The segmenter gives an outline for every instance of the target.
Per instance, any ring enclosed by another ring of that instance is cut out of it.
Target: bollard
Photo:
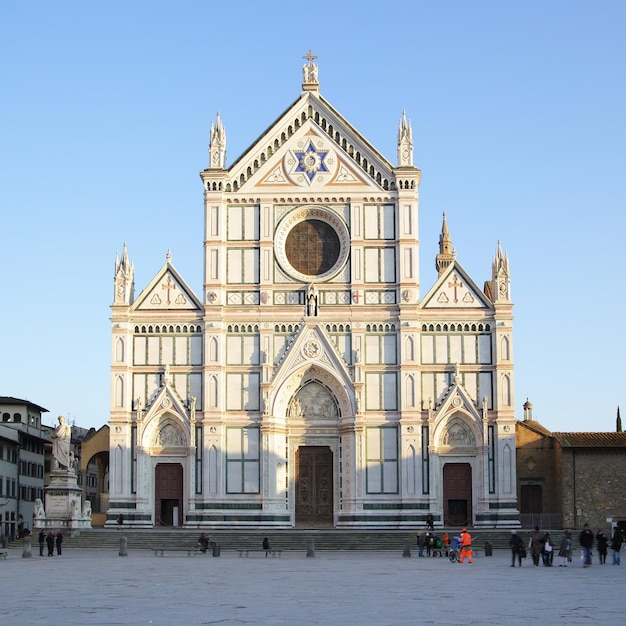
[[[212,542],[212,556],[215,557],[220,557],[220,543],[218,542]]]
[[[121,556],[127,556],[127,537],[120,537],[120,547],[118,555]]]
[[[411,541],[407,539],[403,541],[403,552],[402,557],[411,557],[411,550],[410,545],[411,547]]]
[[[306,557],[315,557],[314,544],[315,543],[314,539],[311,539],[307,540],[307,550]]]
[[[485,544],[485,556],[492,556],[493,552],[493,549],[492,544],[490,541],[486,541]]]
[[[25,536],[23,539],[23,549],[22,558],[31,558],[32,556],[31,545],[32,547],[31,536]]]

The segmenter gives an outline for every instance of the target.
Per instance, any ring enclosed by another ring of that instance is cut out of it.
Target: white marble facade
[[[114,524],[122,513],[126,525],[253,526],[416,527],[432,512],[438,525],[509,526],[518,524],[515,471],[514,379],[509,264],[498,243],[485,287],[481,290],[456,259],[445,216],[439,239],[436,282],[422,294],[419,265],[418,194],[421,172],[413,163],[412,125],[403,112],[399,125],[397,167],[389,163],[320,93],[315,56],[306,56],[301,96],[233,165],[226,165],[226,132],[219,114],[210,132],[209,167],[200,173],[204,192],[204,286],[197,296],[173,266],[171,255],[139,297],[134,295],[134,268],[125,249],[116,264],[112,325],[110,499],[107,524]]]

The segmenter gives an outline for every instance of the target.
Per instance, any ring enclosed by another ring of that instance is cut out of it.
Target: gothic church
[[[489,279],[481,290],[457,261],[444,214],[436,265],[439,275],[434,285],[422,291],[419,277],[418,194],[421,172],[413,163],[412,126],[403,113],[398,127],[397,166],[389,162],[321,95],[316,57],[308,53],[300,97],[231,165],[226,164],[226,132],[219,115],[210,130],[210,166],[200,173],[204,192],[204,285],[197,295],[173,266],[171,255],[138,297],[134,293],[134,268],[125,249],[116,261],[112,327],[110,442],[110,496],[107,526],[121,515],[129,526],[244,527],[415,527],[432,512],[438,525],[518,526],[515,454],[514,379],[509,264],[498,243]]]

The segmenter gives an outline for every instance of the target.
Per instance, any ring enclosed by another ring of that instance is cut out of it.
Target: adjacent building
[[[121,512],[129,525],[395,527],[422,524],[430,511],[439,525],[509,526],[519,524],[515,459],[513,324],[509,261],[498,242],[481,289],[457,259],[445,214],[440,233],[425,233],[426,238],[439,237],[435,283],[424,287],[420,281],[419,189],[421,173],[414,163],[411,122],[403,112],[398,126],[396,162],[389,162],[321,93],[315,56],[308,54],[300,94],[232,165],[226,163],[226,130],[219,113],[210,133],[209,166],[200,173],[204,197],[203,216],[198,215],[197,243],[204,246],[204,283],[196,293],[174,267],[171,255],[136,298],[133,267],[126,246],[115,264],[111,357],[110,470],[108,524],[113,524]]]

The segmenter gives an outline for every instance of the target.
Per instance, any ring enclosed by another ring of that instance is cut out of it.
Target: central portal
[[[183,470],[182,465],[175,463],[160,463],[156,465],[155,476],[155,523],[159,526],[181,526],[183,517],[182,503],[183,495]]]
[[[296,524],[302,526],[333,526],[333,456],[330,448],[323,446],[303,446],[298,449],[296,457]]]

